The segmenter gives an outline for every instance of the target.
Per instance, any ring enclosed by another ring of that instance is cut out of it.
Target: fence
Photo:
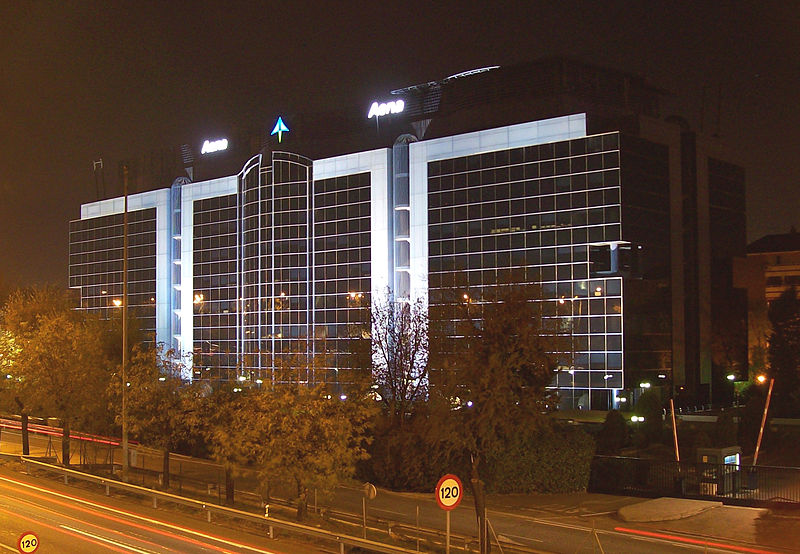
[[[608,494],[655,497],[667,496],[721,501],[725,503],[753,506],[800,505],[800,468],[738,465],[667,461],[625,457],[595,456],[591,465],[589,491]]]

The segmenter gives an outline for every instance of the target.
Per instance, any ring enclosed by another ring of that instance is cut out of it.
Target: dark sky
[[[133,156],[148,148],[173,146],[200,132],[246,116],[271,118],[285,111],[308,112],[366,105],[375,94],[482,66],[508,64],[550,56],[566,56],[643,75],[653,84],[672,93],[664,114],[680,113],[695,127],[719,132],[748,174],[748,240],[800,224],[800,107],[800,4],[792,0],[745,2],[704,1],[412,2],[146,2],[43,2],[0,0],[0,283],[67,282],[68,221],[79,217],[80,204],[94,199],[93,160],[103,156],[112,175],[120,158]],[[701,107],[704,88],[707,100],[704,118]]]

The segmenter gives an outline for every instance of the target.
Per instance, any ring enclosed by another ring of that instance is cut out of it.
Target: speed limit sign
[[[463,487],[459,478],[455,475],[451,474],[447,474],[442,477],[437,484],[435,492],[438,505],[444,510],[452,510],[458,506],[461,501],[463,494]]]
[[[31,554],[35,552],[38,548],[39,544],[38,537],[34,533],[30,532],[25,532],[19,537],[17,546],[20,553]]]

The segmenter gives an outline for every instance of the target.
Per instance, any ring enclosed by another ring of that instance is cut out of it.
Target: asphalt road
[[[73,553],[116,552],[150,554],[157,553],[201,553],[234,552],[262,554],[292,554],[318,551],[309,545],[277,543],[261,536],[220,526],[207,525],[175,513],[147,509],[121,500],[88,493],[84,491],[0,469],[0,551],[17,552],[17,542],[22,533],[33,532],[41,542],[37,553]]]
[[[512,508],[490,508],[488,515],[495,534],[506,540],[544,552],[587,554],[601,551],[649,554],[653,552],[675,553],[700,552],[787,552],[778,548],[764,547],[754,543],[719,539],[707,534],[704,527],[677,533],[635,525],[623,526],[612,514],[619,506],[599,506],[596,512],[589,511]],[[401,523],[409,527],[415,527],[418,509],[420,527],[444,531],[446,514],[436,505],[433,495],[395,493],[381,490],[375,500],[369,501],[368,510],[372,528],[385,530],[393,524]],[[220,483],[220,469],[211,462],[173,455],[171,466],[173,472],[211,483]],[[468,497],[451,515],[451,529],[455,536],[452,545],[461,547],[465,537],[474,537],[477,532],[474,513]],[[337,511],[361,514],[363,490],[353,487],[339,487],[330,505]],[[135,465],[160,470],[160,455],[143,450],[137,453]],[[15,451],[14,444],[18,439],[18,431],[5,429],[0,444],[3,452]],[[49,438],[31,435],[32,454],[40,454],[48,448]],[[354,517],[350,534],[360,535],[360,517]],[[60,447],[60,438],[54,437],[49,447]],[[247,488],[247,480],[237,480],[237,487]],[[661,531],[648,536],[635,533]],[[704,540],[715,544],[701,544]],[[11,545],[7,539],[0,542]],[[6,516],[0,510],[0,518]],[[179,552],[188,551],[178,547]],[[0,519],[0,530],[4,522]]]

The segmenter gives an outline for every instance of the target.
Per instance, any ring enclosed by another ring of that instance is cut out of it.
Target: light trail
[[[112,545],[105,544],[94,539],[78,534],[66,529],[48,524],[4,509],[0,508],[0,513],[4,513],[16,519],[21,519],[40,527],[44,527],[79,539],[90,543],[98,545],[111,550],[125,554],[128,552]]]
[[[620,532],[679,542],[711,548],[720,548],[737,552],[741,552],[751,554],[780,554],[779,552],[723,543],[668,534],[620,527],[615,527],[615,530]]]
[[[121,536],[129,540],[136,541],[158,548],[164,549],[174,552],[176,551],[148,540],[139,537],[135,537],[126,534],[118,530],[105,528],[99,525],[88,522],[58,511],[50,509],[39,504],[18,498],[14,498],[15,505],[26,505],[51,514],[60,518],[75,521],[84,525]],[[63,524],[62,527],[69,528]],[[101,517],[101,514],[95,514]]]
[[[11,484],[43,493],[43,495],[28,492],[29,495],[86,513],[92,514],[111,521],[151,532],[199,546],[216,550],[220,552],[228,553],[228,551],[216,546],[185,536],[140,524],[130,520],[103,513],[95,510],[102,510],[175,531],[184,533],[237,548],[248,550],[260,554],[282,554],[278,551],[264,549],[211,534],[145,516],[91,501],[27,483],[0,476],[0,480]],[[50,499],[44,494],[69,500],[71,503]],[[94,510],[73,505],[76,503],[95,508]]]

